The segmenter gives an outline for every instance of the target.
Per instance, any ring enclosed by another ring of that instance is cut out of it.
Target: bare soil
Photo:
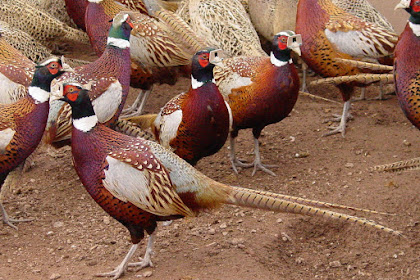
[[[150,279],[407,279],[420,279],[419,239],[420,235],[419,172],[389,173],[369,172],[368,168],[375,165],[419,156],[419,131],[408,122],[399,107],[395,95],[388,100],[354,102],[352,109],[355,120],[350,122],[345,139],[340,135],[322,137],[328,125],[321,122],[333,113],[341,113],[341,103],[336,104],[300,96],[292,115],[279,123],[266,127],[261,138],[261,150],[264,162],[278,165],[273,169],[278,176],[273,177],[260,171],[252,178],[250,169],[241,170],[239,176],[233,175],[227,156],[227,145],[215,155],[201,160],[197,168],[210,177],[222,182],[238,186],[265,190],[393,213],[394,216],[356,214],[376,220],[395,229],[403,231],[407,240],[358,226],[321,219],[228,206],[190,219],[179,220],[168,226],[160,226],[153,259],[155,266],[138,272],[130,271],[122,279],[135,279],[151,273]],[[0,249],[0,280],[37,279],[95,279],[94,274],[111,270],[123,259],[130,245],[129,235],[126,229],[100,209],[85,191],[72,167],[70,148],[63,148],[61,157],[53,158],[42,148],[35,157],[36,165],[28,172],[24,173],[18,186],[6,195],[5,206],[12,217],[33,217],[34,221],[20,224],[17,231],[7,226],[0,226],[0,237],[2,245]],[[154,113],[172,96],[187,88],[189,81],[183,78],[174,86],[161,85],[155,88],[146,110]],[[238,138],[238,153],[243,159],[251,160],[253,144],[250,130],[243,130]],[[341,102],[337,90],[332,87],[309,88],[312,93]],[[369,96],[376,95],[378,88],[373,86],[368,89]],[[135,258],[144,253],[140,249]]]
[[[332,86],[310,88],[311,93],[337,101],[333,103],[300,96],[292,114],[282,122],[266,127],[260,139],[263,162],[278,165],[272,169],[278,176],[273,177],[260,171],[252,178],[251,169],[241,170],[238,176],[233,174],[228,158],[227,144],[216,154],[200,161],[196,167],[209,177],[224,183],[382,211],[396,215],[359,214],[350,210],[346,213],[366,217],[403,232],[406,239],[358,226],[322,219],[227,206],[189,219],[178,220],[167,226],[159,226],[153,259],[155,267],[137,271],[129,271],[122,279],[138,279],[143,276],[152,279],[188,280],[229,279],[420,279],[420,172],[380,173],[368,171],[371,166],[420,156],[419,131],[409,123],[400,109],[395,94],[384,101],[353,102],[352,113],[355,119],[349,123],[345,139],[339,135],[322,137],[331,123],[322,123],[333,113],[341,113],[342,105],[338,90]],[[0,224],[0,280],[97,279],[94,274],[109,271],[121,262],[131,245],[127,229],[107,215],[90,197],[81,184],[72,166],[70,148],[64,147],[58,157],[51,157],[44,148],[37,151],[34,168],[23,174],[17,187],[5,194],[4,203],[9,215],[20,218],[32,217],[35,221],[18,224],[18,231]],[[146,112],[156,112],[173,96],[188,88],[189,80],[183,78],[174,86],[155,86],[147,105]],[[237,139],[238,155],[247,160],[253,160],[253,144],[251,130],[243,130]],[[370,97],[376,96],[378,88],[374,85],[367,90]],[[141,248],[135,255],[136,259],[143,254],[145,246],[143,241]],[[398,1],[384,1],[393,7]]]

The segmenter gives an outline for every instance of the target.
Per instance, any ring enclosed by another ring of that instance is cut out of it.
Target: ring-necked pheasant
[[[152,1],[145,1],[147,10],[150,14],[144,14],[137,11],[130,11],[130,16],[134,26],[130,40],[131,48],[130,50],[132,62],[131,86],[146,91],[137,98],[135,105],[124,111],[125,115],[135,115],[140,113],[153,84],[160,83],[174,84],[179,76],[190,76],[190,69],[191,57],[198,51],[204,48],[203,40],[197,37],[191,29],[180,17],[173,13],[164,9]],[[109,24],[108,20],[120,11],[127,11],[129,8],[112,0],[102,0],[100,1],[90,2],[86,11],[86,29],[94,49],[98,55],[102,53],[105,45],[105,39]]]
[[[400,106],[408,120],[417,128],[420,129],[420,100],[419,96],[420,76],[420,1],[411,0],[402,0],[395,8],[405,9],[410,15],[409,20],[404,30],[401,34],[395,50],[394,69],[394,79],[396,92]],[[414,159],[408,160],[382,165],[376,166],[372,169],[382,171],[396,171],[420,169],[420,157]]]
[[[233,169],[237,173],[236,165],[244,167],[254,167],[253,176],[258,168],[274,176],[275,174],[261,164],[258,139],[263,128],[268,125],[280,121],[289,115],[297,100],[299,89],[299,78],[290,55],[292,50],[300,54],[300,35],[295,35],[294,31],[284,31],[275,35],[272,42],[272,49],[270,57],[239,57],[224,59],[222,65],[216,67],[214,72],[217,86],[231,108],[233,119],[233,126],[230,135],[230,158]],[[253,164],[245,164],[236,159],[234,142],[239,130],[252,127],[255,147],[255,158]]]
[[[184,20],[189,23],[197,35],[206,39],[206,44],[210,46],[221,48],[228,57],[243,56],[267,56],[262,47],[257,33],[245,8],[239,0],[232,0],[228,1],[220,0],[187,0],[182,3],[177,12],[181,15]]]
[[[0,104],[0,189],[9,173],[19,165],[33,152],[40,142],[45,128],[49,109],[50,87],[51,81],[62,74],[65,70],[69,70],[65,64],[63,67],[61,59],[53,57],[37,65],[32,81],[29,86],[28,91],[26,96],[13,104]],[[19,220],[9,219],[0,201],[0,210],[3,215],[3,221],[12,227],[17,228],[11,223],[21,221]]]
[[[337,59],[344,58],[348,59],[375,58],[387,56],[392,53],[396,43],[397,37],[395,33],[390,32],[386,29],[348,13],[334,5],[330,0],[299,0],[297,11],[296,32],[302,35],[303,44],[302,49],[302,57],[305,62],[310,68],[323,77],[332,77],[354,75],[362,72],[357,68],[343,62]],[[350,100],[352,94],[355,86],[367,86],[359,83],[344,83],[337,86],[341,93],[344,103],[342,115],[339,119],[340,125],[332,129],[332,131],[324,135],[329,135],[340,133],[344,136],[345,134],[346,123],[349,116]]]
[[[115,16],[108,34],[107,44],[105,50],[100,58],[91,63],[81,66],[75,68],[74,72],[66,73],[54,82],[52,88],[53,93],[59,91],[59,87],[63,82],[74,81],[84,84],[92,83],[92,89],[90,95],[93,101],[94,107],[100,122],[112,126],[119,116],[123,107],[129,91],[130,81],[130,44],[129,40],[131,31],[133,26],[127,13],[121,13]],[[49,118],[46,131],[46,143],[62,144],[58,142],[64,141],[64,143],[70,138],[71,126],[71,109],[66,103],[52,100]]]
[[[16,101],[26,95],[27,89],[31,82],[36,64],[33,62],[16,49],[9,44],[1,34],[0,35],[0,102],[2,104],[8,104]]]
[[[163,106],[158,115],[146,115],[146,117],[155,118],[154,121],[150,121],[152,131],[160,144],[169,149],[182,158],[194,166],[201,158],[214,154],[221,149],[226,141],[229,131],[231,120],[231,115],[228,107],[217,87],[214,81],[213,71],[215,64],[221,61],[221,55],[220,50],[216,50],[212,48],[208,48],[198,52],[192,57],[192,64],[191,87],[187,92],[177,95]],[[136,123],[138,118],[142,119],[145,116],[140,116],[127,119]]]
[[[351,207],[331,204],[278,194],[226,185],[212,180],[204,175],[173,153],[154,142],[121,134],[99,123],[86,90],[82,89],[80,84],[64,84],[62,99],[72,105],[73,128],[71,144],[74,166],[82,183],[95,201],[109,214],[121,223],[129,230],[133,245],[120,265],[113,271],[98,276],[110,276],[117,279],[126,272],[130,261],[146,231],[150,236],[143,261],[129,265],[144,267],[152,265],[151,258],[157,221],[170,220],[194,215],[202,210],[215,208],[224,204],[230,204],[276,211],[330,218],[346,222],[357,223],[391,233],[400,235],[400,233],[369,220],[327,210],[320,208],[325,207],[352,209]]]

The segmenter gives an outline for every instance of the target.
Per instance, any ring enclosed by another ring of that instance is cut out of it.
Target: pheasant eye
[[[47,67],[50,73],[54,75],[58,73],[59,69],[58,70],[59,66],[58,62],[51,62]]]

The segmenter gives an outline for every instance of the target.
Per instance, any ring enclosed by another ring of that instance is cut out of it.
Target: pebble
[[[333,261],[329,263],[329,266],[332,268],[337,268],[342,266],[341,262],[339,261]]]
[[[56,222],[53,224],[54,229],[55,228],[59,228],[64,226],[64,223],[60,221]]]
[[[153,275],[153,271],[151,270],[147,270],[149,271],[145,271],[142,275],[144,277],[151,277]]]
[[[51,280],[55,280],[61,278],[61,275],[57,273],[53,273],[49,278]]]
[[[216,231],[214,230],[216,229],[211,228],[208,233],[212,235],[214,235]]]
[[[110,223],[110,217],[108,216],[104,216],[103,219],[104,224],[109,225]]]
[[[352,163],[347,163],[346,162],[345,167],[349,168],[353,168],[354,166],[354,164]]]
[[[222,223],[219,227],[222,229],[223,229],[227,228],[227,224],[226,223]]]
[[[234,238],[230,240],[230,243],[233,245],[243,244],[245,242],[244,238]]]
[[[284,221],[280,218],[279,218],[275,221],[278,223],[282,223]]]

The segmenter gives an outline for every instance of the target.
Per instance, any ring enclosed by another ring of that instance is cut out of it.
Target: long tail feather
[[[274,193],[256,190],[249,189],[248,191],[254,193],[262,195],[276,198],[294,202],[310,206],[313,206],[321,208],[326,208],[343,209],[356,211],[361,212],[376,214],[387,215],[396,215],[391,213],[379,212],[374,210],[359,208],[338,204],[325,202],[314,200],[293,196]]]
[[[369,227],[395,235],[403,237],[402,233],[385,226],[379,224],[373,221],[358,217],[340,213],[311,206],[306,205],[288,200],[273,197],[256,193],[252,190],[244,189],[236,187],[232,187],[232,190],[228,199],[227,202],[228,203],[240,206],[250,207],[267,210],[270,210],[278,212],[283,212],[328,218],[331,219],[335,219],[340,221],[359,224],[363,226]]]
[[[395,172],[402,171],[415,170],[419,170],[420,168],[420,158],[412,158],[414,159],[400,161],[392,163],[381,165],[377,165],[369,169],[370,171],[387,172]]]
[[[133,123],[126,120],[119,119],[116,123],[114,129],[119,132],[130,136],[139,138],[143,138],[147,140],[154,140],[154,136],[150,132],[142,130]]]
[[[329,99],[319,96],[311,94],[307,92],[301,91],[299,91],[299,95],[302,95],[310,97],[310,98],[317,99],[325,101],[332,103],[334,103],[338,105],[342,106],[342,103],[338,102],[334,100]]]
[[[393,74],[359,74],[355,75],[343,76],[319,79],[311,82],[310,85],[312,86],[329,83],[328,84],[338,85],[344,83],[350,83],[355,82],[365,84],[369,84],[377,82],[388,83],[393,83]]]
[[[355,67],[360,68],[364,68],[373,70],[378,71],[389,71],[389,72],[393,71],[393,66],[386,65],[374,63],[367,62],[355,60],[339,58],[336,58],[336,61],[337,60]]]
[[[136,116],[122,119],[125,121],[131,122],[132,124],[136,124],[141,130],[150,129],[157,116],[157,114],[146,114],[144,115]]]

